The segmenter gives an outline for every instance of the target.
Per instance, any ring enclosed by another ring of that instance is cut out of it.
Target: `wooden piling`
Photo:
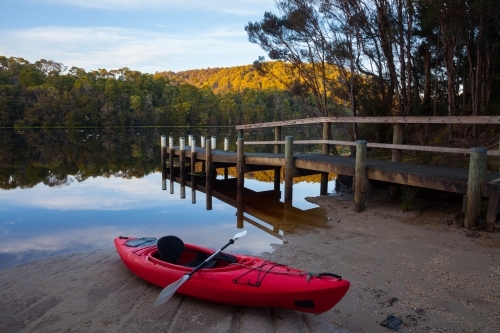
[[[401,145],[403,142],[403,125],[399,123],[393,125],[393,144]],[[392,161],[395,162],[400,162],[401,160],[401,150],[399,149],[392,149]]]
[[[205,148],[205,145],[206,141],[205,136],[202,135],[200,139],[201,140],[200,142],[201,148]]]
[[[212,185],[211,187],[212,177],[211,178],[212,170],[211,166],[212,162],[212,157],[211,140],[206,140],[205,149],[206,147],[206,156],[205,167],[206,181],[205,185],[206,191],[206,209],[208,210],[212,210]]]
[[[174,165],[173,161],[175,152],[174,150],[173,141],[173,137],[169,135],[169,178],[170,194],[173,194],[174,192],[174,175],[173,177],[174,169]]]
[[[403,125],[400,123],[396,123],[393,127],[393,144],[402,144],[403,142]],[[392,149],[392,157],[391,161],[394,162],[401,162],[401,150],[397,149]],[[390,189],[390,196],[393,197],[398,196],[397,185],[391,185],[389,191]]]
[[[161,165],[162,170],[164,170],[166,165],[167,144],[166,136],[167,135],[162,135],[161,138]]]
[[[322,172],[321,174],[320,187],[320,195],[326,195],[328,192],[328,179],[329,173],[327,172]],[[323,140],[330,140],[331,124],[330,122],[324,122],[323,125]],[[322,146],[322,154],[327,155],[329,155],[330,151],[330,145],[325,143]]]
[[[180,137],[180,147],[179,162],[180,182],[180,197],[181,199],[185,199],[185,166],[186,162],[185,149],[185,139],[184,137]]]
[[[195,176],[196,168],[196,160],[197,156],[196,149],[196,141],[193,137],[191,140],[191,159],[190,163],[191,175],[191,189],[192,189],[191,193],[192,199],[192,203],[195,204],[196,202],[196,180]]]
[[[366,177],[366,163],[367,141],[365,140],[356,140],[356,157],[355,168],[354,191],[354,211],[361,212],[365,210],[365,203],[366,199],[363,187],[363,183]]]
[[[467,187],[467,203],[464,226],[469,229],[475,227],[480,214],[481,204],[482,199],[481,192],[481,187],[485,177],[486,168],[487,148],[471,148],[468,180]]]
[[[291,203],[293,194],[293,167],[294,169],[293,162],[293,136],[286,136],[285,139],[285,174],[284,199],[285,203]]]
[[[276,126],[274,130],[274,140],[277,141],[281,141],[281,126]],[[276,154],[280,154],[281,152],[281,145],[279,144],[275,144],[274,147],[274,153]]]
[[[216,136],[212,136],[211,139],[211,144],[212,150],[216,150],[217,148],[217,140]]]
[[[244,138],[238,138],[237,143],[237,168],[236,166],[237,174],[237,194],[236,198],[237,204],[237,228],[243,228],[243,216],[244,210],[243,203],[242,199],[244,190],[244,174],[245,166],[244,143]]]
[[[242,129],[238,129],[237,131],[238,135],[238,138],[244,138],[244,134]]]
[[[281,172],[281,168],[275,168],[274,171],[274,188],[275,192],[280,190],[280,185],[281,181],[280,176]],[[274,132],[275,137],[275,141],[281,141],[281,126],[276,126]],[[274,147],[274,153],[276,154],[280,154],[281,152],[281,145],[279,144],[275,144]]]
[[[166,135],[162,135],[161,138],[161,161],[162,181],[162,190],[166,190],[166,172],[167,174],[166,166],[167,148],[167,144]]]

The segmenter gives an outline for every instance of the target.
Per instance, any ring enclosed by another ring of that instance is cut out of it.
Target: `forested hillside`
[[[291,95],[280,86],[279,80],[260,75],[250,66],[220,69],[209,69],[178,73],[163,73],[149,74],[124,68],[113,70],[100,69],[88,72],[81,68],[73,67],[68,70],[63,64],[42,59],[33,64],[22,58],[0,56],[0,127],[22,127],[141,126],[233,126],[237,124],[285,119],[301,118],[306,116],[302,108]],[[217,72],[218,76],[211,76],[211,72]]]
[[[219,68],[197,69],[178,72],[167,72],[161,73],[174,82],[185,82],[191,84],[200,88],[205,87],[211,88],[214,93],[218,94],[232,92],[240,92],[247,89],[258,90],[286,90],[287,86],[282,82],[291,81],[289,77],[285,78],[285,69],[283,63],[273,63],[274,74],[266,75],[261,75],[256,71],[252,65],[232,67],[230,68]]]

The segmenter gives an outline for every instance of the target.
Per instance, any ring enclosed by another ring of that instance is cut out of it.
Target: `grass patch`
[[[420,188],[412,186],[404,185],[399,185],[398,187],[397,185],[398,192],[401,202],[403,211],[407,211],[411,210],[411,206],[413,201],[420,190]]]

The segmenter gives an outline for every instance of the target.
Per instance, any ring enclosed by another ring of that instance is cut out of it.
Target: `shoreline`
[[[352,209],[352,195],[334,195],[306,198],[323,208],[328,219],[328,228],[294,233],[285,235],[283,245],[273,245],[274,252],[261,255],[274,261],[313,272],[330,272],[338,274],[352,283],[346,296],[330,311],[318,316],[280,309],[247,308],[209,303],[181,296],[173,297],[166,305],[155,308],[153,303],[161,289],[142,280],[128,271],[113,248],[35,260],[0,271],[1,299],[0,332],[11,332],[203,332],[390,332],[379,324],[391,314],[403,320],[399,332],[496,332],[500,324],[500,233],[488,233],[477,230],[469,231],[455,226],[460,223],[456,206],[439,200],[416,202],[413,210],[403,213],[398,201],[382,194],[369,196],[365,212],[355,213]]]

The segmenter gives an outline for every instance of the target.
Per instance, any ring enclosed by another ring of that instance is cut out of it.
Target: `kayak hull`
[[[281,308],[310,313],[322,313],[329,310],[343,298],[350,285],[348,281],[336,277],[311,275],[306,272],[257,257],[244,255],[230,255],[237,260],[233,263],[221,262],[212,268],[201,269],[194,274],[178,289],[177,293],[207,301],[242,306]],[[192,271],[194,267],[186,267],[182,265],[165,262],[159,256],[155,245],[140,247],[131,247],[126,245],[127,241],[134,238],[118,237],[115,241],[115,245],[122,260],[131,272],[147,281],[163,288],[178,280],[184,275]],[[214,251],[191,244],[185,244],[186,252],[202,252],[210,255]]]

